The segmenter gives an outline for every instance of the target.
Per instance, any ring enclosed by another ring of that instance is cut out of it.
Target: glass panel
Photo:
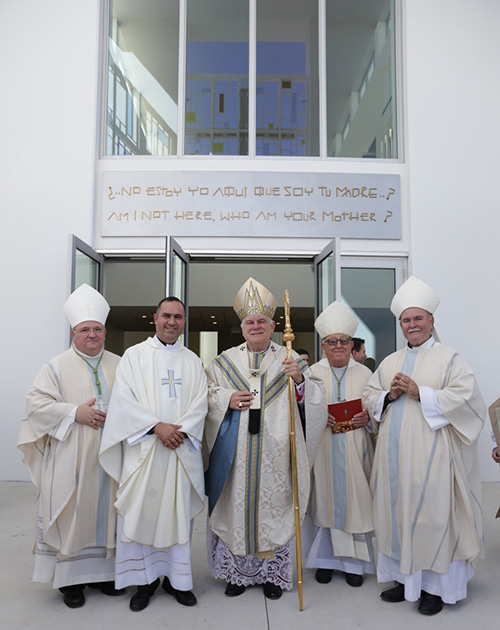
[[[85,254],[78,250],[75,251],[75,284],[74,288],[75,290],[80,286],[85,283],[99,291],[99,263]]]
[[[319,120],[318,45],[318,19],[317,2],[309,0],[257,0],[257,84],[256,155],[303,156],[319,156]]]
[[[326,0],[326,60],[327,82],[327,129],[328,157],[397,158],[394,14],[394,0],[358,0],[352,3],[341,0]]]
[[[177,153],[178,67],[179,27],[179,0],[141,0],[140,4],[125,0],[110,0],[110,25],[109,40],[106,155],[172,155]]]
[[[382,359],[396,350],[396,321],[390,310],[390,305],[395,292],[396,275],[394,269],[372,268],[341,268],[341,292],[342,302],[351,308],[355,313],[359,321],[356,336],[364,339],[367,356],[372,359],[372,367],[378,366]]]
[[[172,258],[172,289],[171,294],[185,303],[186,303],[186,285],[185,281],[186,277],[186,264],[184,260],[173,251]]]
[[[320,313],[330,304],[335,300],[335,257],[333,253],[318,264],[318,313]]]
[[[187,0],[186,101],[185,126],[185,153],[190,155],[197,154],[248,155],[248,127],[249,9],[247,0]]]

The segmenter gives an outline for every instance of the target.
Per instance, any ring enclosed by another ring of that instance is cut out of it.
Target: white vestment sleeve
[[[493,430],[490,434],[490,437],[493,443],[493,445],[492,450],[493,450],[498,447]]]
[[[449,424],[449,422],[443,414],[438,401],[435,390],[429,387],[424,386],[420,386],[419,391],[422,413],[425,419],[432,431],[435,431]]]
[[[130,446],[132,446],[141,442],[148,438],[150,436],[149,431],[155,427],[156,423],[148,427],[127,438],[127,441]]]
[[[75,418],[76,414],[77,406],[75,406],[72,412],[68,413],[61,421],[48,432],[48,435],[62,442],[66,440],[69,436],[71,432],[71,428],[76,422]]]

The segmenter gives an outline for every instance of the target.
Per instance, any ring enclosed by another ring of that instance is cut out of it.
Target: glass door
[[[315,320],[324,309],[335,300],[340,299],[340,239],[336,238],[329,243],[314,259],[315,299],[315,303],[314,318]],[[315,357],[318,362],[321,358],[321,340],[317,334],[315,336]]]
[[[72,259],[71,282],[71,293],[80,286],[85,283],[103,294],[103,267],[104,257],[99,254],[79,238],[73,235],[72,240]]]
[[[330,304],[337,299],[354,311],[359,323],[356,336],[363,340],[368,358],[364,363],[374,370],[385,357],[404,345],[404,340],[399,326],[390,310],[390,304],[395,293],[406,278],[406,261],[402,258],[382,257],[362,255],[350,255],[340,256],[340,239],[334,239],[314,259],[315,293],[315,318]],[[321,339],[315,334],[316,361],[321,359]]]
[[[181,341],[187,348],[188,342],[189,318],[188,295],[189,267],[189,255],[185,253],[176,240],[168,235],[166,240],[165,275],[165,296],[174,296],[181,300],[185,305],[186,319],[185,331],[181,337]]]
[[[399,258],[364,256],[366,257],[343,257],[341,272],[341,301],[354,312],[359,322],[356,336],[364,341],[367,358],[364,364],[372,369],[376,368],[385,357],[404,346],[404,341],[399,324],[390,310],[390,306],[394,295],[406,278],[404,259]]]
[[[72,254],[71,277],[71,293],[83,284],[87,284],[104,295],[103,278],[103,267],[104,257],[99,254],[83,241],[74,235],[72,237]],[[71,333],[69,336],[69,346],[72,342]]]

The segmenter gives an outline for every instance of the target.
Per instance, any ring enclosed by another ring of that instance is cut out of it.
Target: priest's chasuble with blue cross
[[[375,530],[379,552],[397,561],[403,574],[409,575],[421,570],[431,570],[438,573],[447,573],[452,562],[459,560],[473,561],[482,551],[482,528],[481,489],[476,444],[483,425],[486,409],[471,369],[462,357],[451,348],[437,342],[430,348],[406,348],[387,357],[369,381],[363,395],[363,406],[373,415],[379,397],[389,390],[394,375],[399,371],[413,379],[419,387],[434,390],[437,402],[448,424],[435,430],[431,429],[423,414],[420,402],[404,393],[389,405],[380,423],[371,482],[374,495]]]
[[[201,443],[207,406],[207,387],[206,378],[200,358],[179,343],[179,352],[166,352],[151,338],[126,350],[117,370],[115,384],[101,443],[100,464],[119,484],[115,506],[123,521],[122,542],[134,542],[159,548],[165,548],[189,542],[191,521],[204,507],[204,483],[201,451],[195,449],[188,438],[175,450],[168,449],[154,433],[137,442],[129,443],[128,439],[160,422],[181,425],[181,431]]]
[[[272,343],[264,353],[251,353],[246,343],[228,350],[217,357],[207,369],[209,388],[209,411],[206,422],[204,447],[207,457],[212,454],[229,459],[227,473],[209,519],[209,526],[224,542],[234,555],[267,554],[289,542],[295,534],[295,528],[290,450],[290,424],[288,382],[282,363],[286,357],[286,348]],[[300,514],[304,516],[309,498],[310,484],[310,470],[327,418],[323,384],[298,356],[294,354],[305,377],[304,393],[307,445],[304,439],[297,402],[293,401],[298,467]],[[260,425],[256,433],[249,433],[249,409],[231,412],[228,405],[234,391],[251,391],[254,395],[252,408],[260,410]],[[212,491],[211,481],[206,489],[209,496]]]

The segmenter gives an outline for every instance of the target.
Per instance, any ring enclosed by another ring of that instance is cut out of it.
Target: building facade
[[[8,0],[0,5],[1,40],[7,84],[2,101],[2,250],[6,307],[19,306],[4,322],[6,350],[2,377],[6,414],[1,479],[27,479],[15,446],[26,392],[41,364],[68,346],[69,332],[61,308],[72,287],[84,280],[101,288],[112,307],[108,327],[108,348],[118,352],[148,335],[153,307],[166,291],[173,291],[189,303],[188,344],[206,360],[238,339],[238,329],[230,311],[234,294],[250,274],[260,279],[278,297],[289,288],[296,344],[315,352],[314,314],[338,296],[350,305],[360,318],[368,352],[377,362],[403,342],[388,309],[393,293],[411,272],[431,284],[442,300],[435,319],[442,340],[462,353],[473,367],[488,405],[500,395],[495,376],[495,339],[486,345],[482,339],[500,305],[495,289],[500,256],[493,242],[500,223],[496,177],[500,95],[498,76],[500,5],[496,0],[147,0],[87,0],[83,2]],[[480,439],[483,479],[497,480],[487,428]]]

